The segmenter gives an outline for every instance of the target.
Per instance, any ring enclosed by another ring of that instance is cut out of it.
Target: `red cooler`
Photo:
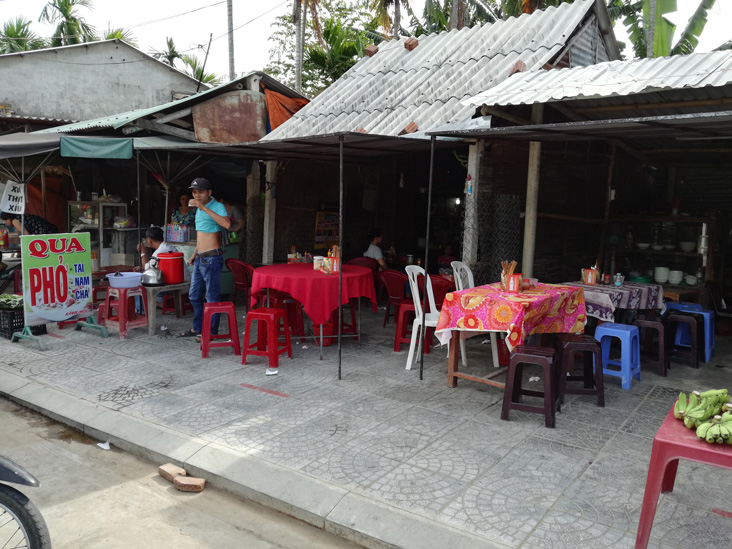
[[[161,253],[157,255],[159,262],[159,268],[164,276],[165,284],[178,284],[184,282],[184,254],[181,252],[171,252],[169,253]]]

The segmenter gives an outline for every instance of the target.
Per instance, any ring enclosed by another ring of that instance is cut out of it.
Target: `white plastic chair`
[[[415,309],[415,319],[413,323],[411,339],[406,369],[411,370],[412,364],[416,362],[418,353],[415,353],[418,342],[423,319],[422,301],[420,295],[418,284],[418,276],[425,276],[425,290],[427,293],[427,304],[429,308],[428,312],[424,316],[424,320],[425,328],[430,327],[434,329],[437,325],[439,317],[439,312],[435,304],[433,292],[430,277],[425,275],[425,270],[418,266],[410,265],[405,268],[409,281],[410,288]]]
[[[456,287],[458,291],[473,287],[475,286],[473,273],[469,267],[464,263],[460,261],[454,261],[450,264],[453,270]],[[491,343],[494,367],[498,367],[499,363],[497,347],[497,337],[496,332],[490,332],[489,335]],[[466,342],[464,338],[460,337],[460,348],[463,366],[467,366],[467,361]]]

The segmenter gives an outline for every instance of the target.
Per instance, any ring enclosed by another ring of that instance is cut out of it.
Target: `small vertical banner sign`
[[[78,233],[46,235],[21,235],[21,248],[23,271],[23,288],[25,323],[30,326],[53,322],[72,320],[89,316],[93,313],[90,235],[87,231]]]
[[[5,186],[0,203],[0,211],[22,215],[25,210],[25,184],[15,182],[9,180]]]

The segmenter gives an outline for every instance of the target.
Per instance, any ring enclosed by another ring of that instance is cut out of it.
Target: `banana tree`
[[[4,23],[0,40],[0,54],[6,54],[41,49],[46,47],[46,43],[32,31],[30,29],[31,21],[20,16]]]

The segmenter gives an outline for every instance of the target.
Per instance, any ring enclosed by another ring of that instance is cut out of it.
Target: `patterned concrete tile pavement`
[[[150,337],[142,330],[131,330],[129,340],[120,340],[114,330],[108,340],[93,333],[49,326],[48,351],[40,352],[29,342],[0,342],[0,392],[134,452],[186,465],[220,486],[272,506],[368,546],[427,547],[633,547],[653,437],[680,390],[732,387],[732,340],[717,338],[717,357],[697,370],[676,361],[665,379],[648,366],[629,392],[621,389],[617,378],[606,377],[606,408],[598,408],[592,397],[568,395],[554,429],[546,429],[540,415],[512,411],[508,423],[499,419],[503,390],[462,380],[456,388],[446,387],[447,351],[436,346],[424,360],[424,376],[405,369],[407,349],[393,353],[393,323],[382,329],[380,316],[364,310],[362,342],[343,340],[341,379],[337,375],[337,346],[325,347],[322,362],[314,341],[293,344],[293,359],[281,358],[277,376],[265,376],[266,358],[250,357],[245,365],[227,349],[213,349],[209,359],[202,359],[196,342],[172,336],[188,327],[191,319],[163,318],[168,329]],[[730,546],[732,522],[723,511],[732,512],[728,471],[681,461],[675,491],[661,496],[651,539],[652,547]],[[483,375],[490,369],[490,347],[478,336],[468,341],[469,369]]]

